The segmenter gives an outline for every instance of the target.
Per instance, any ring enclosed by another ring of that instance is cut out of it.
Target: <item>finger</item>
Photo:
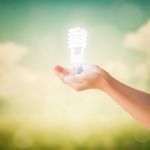
[[[59,65],[57,65],[54,67],[54,71],[57,73],[62,73],[66,74],[70,73],[70,70]]]
[[[55,71],[58,72],[62,72],[64,69],[62,66],[56,65],[54,68]]]
[[[64,82],[64,78],[70,74],[71,74],[71,71],[70,70],[59,65],[58,65],[54,67],[54,71],[57,76]]]

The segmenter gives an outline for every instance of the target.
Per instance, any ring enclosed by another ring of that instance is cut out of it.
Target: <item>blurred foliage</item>
[[[38,128],[35,129],[34,126],[30,127],[24,126],[18,123],[14,123],[10,121],[10,122],[5,123],[0,125],[0,150],[146,150],[150,149],[150,133],[142,128],[138,128],[134,125],[130,125],[119,130],[111,128],[111,132],[109,131],[105,133],[100,134],[100,130],[99,132],[90,134],[85,136],[84,138],[79,135],[75,139],[73,134],[69,134],[67,133],[68,131],[59,132],[58,130]]]
[[[7,102],[6,98],[0,97],[0,114],[2,114],[6,112],[6,107],[8,107],[8,100]]]

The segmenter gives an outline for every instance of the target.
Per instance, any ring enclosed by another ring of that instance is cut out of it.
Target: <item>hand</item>
[[[77,91],[80,91],[88,89],[99,89],[104,90],[107,83],[107,79],[109,75],[109,74],[98,66],[96,65],[91,65],[86,68],[81,74],[74,74],[72,70],[70,69],[65,68],[61,66],[57,65],[54,69],[54,70],[56,74],[62,81],[63,82],[71,87]]]
[[[63,82],[71,87],[77,91],[80,91],[88,89],[99,89],[103,91],[108,95],[112,97],[115,101],[127,111],[135,118],[142,123],[149,129],[150,129],[150,109],[148,105],[147,104],[150,100],[150,94],[137,90],[122,83],[114,78],[105,71],[98,66],[96,65],[90,65],[87,69],[83,69],[85,70],[80,74],[74,74],[72,70],[65,68],[61,66],[55,66],[54,70],[56,74]]]

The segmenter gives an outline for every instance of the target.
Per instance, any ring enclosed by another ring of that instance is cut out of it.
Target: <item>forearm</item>
[[[120,82],[112,77],[108,75],[108,76],[106,79],[105,86],[103,89],[104,92],[110,96],[120,105],[127,111],[135,118],[142,123],[148,128],[150,129],[150,94],[148,94],[144,92],[134,89]]]
[[[55,71],[58,77],[66,84],[78,91],[80,91],[93,88],[102,90],[103,91],[110,96],[127,111],[135,118],[142,123],[148,128],[150,129],[150,94],[137,90],[126,85],[120,82],[112,77],[104,70],[98,66],[95,65],[90,67],[93,68],[88,72],[82,73],[77,75],[73,75],[70,70],[64,68],[60,66],[55,67]]]

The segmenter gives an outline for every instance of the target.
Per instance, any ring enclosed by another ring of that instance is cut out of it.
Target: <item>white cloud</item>
[[[140,50],[144,52],[149,52],[150,50],[150,20],[149,22],[142,26],[139,30],[134,33],[130,33],[125,36],[124,45],[128,48],[130,48],[136,50]]]
[[[6,43],[1,43],[0,46],[0,65],[3,65],[8,66],[16,64],[17,62],[21,60],[23,55],[27,52],[27,48],[26,48],[23,46],[19,46],[16,44],[12,42],[8,42]]]
[[[34,103],[39,104],[37,103],[41,100],[45,101],[49,98],[50,100],[50,92],[55,88],[54,84],[53,77],[48,74],[34,71],[31,69],[22,65],[21,64],[20,62],[24,55],[27,51],[27,48],[23,46],[18,45],[12,42],[9,42],[5,43],[0,43],[0,97],[2,97],[13,101],[13,105],[15,105],[17,101],[19,107],[18,108],[22,109],[24,105],[28,105],[30,101],[30,107]],[[29,106],[28,109],[30,109]]]
[[[150,54],[150,21],[147,22],[147,23],[140,27],[137,31],[133,33],[129,33],[125,36],[124,43],[125,47],[130,49],[135,50],[142,52],[144,53],[146,57],[141,60],[141,61],[139,60],[134,67],[134,71],[132,73],[132,79],[134,82],[137,88],[142,88],[144,90],[149,88],[148,86],[149,76],[150,58],[149,60]]]
[[[111,73],[115,78],[123,81],[128,81],[131,76],[131,74],[129,72],[129,68],[124,62],[120,61],[110,61],[112,62],[108,62],[104,67],[107,71]]]

